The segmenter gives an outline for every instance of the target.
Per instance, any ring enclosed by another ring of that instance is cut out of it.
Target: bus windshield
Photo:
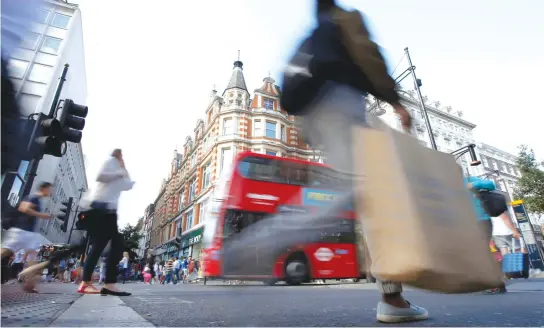
[[[339,188],[338,179],[333,176],[334,171],[328,168],[322,166],[303,163],[292,162],[281,158],[275,159],[249,156],[242,159],[238,165],[239,174],[248,179],[283,184],[297,185],[305,187],[323,188],[330,189],[335,189]]]

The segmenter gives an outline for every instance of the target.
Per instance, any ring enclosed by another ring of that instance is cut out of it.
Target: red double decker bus
[[[331,169],[323,164],[247,152],[238,155],[234,162],[231,175],[218,190],[212,201],[211,212],[207,214],[202,253],[203,274],[206,279],[215,278],[234,280],[260,280],[271,285],[282,280],[293,286],[313,280],[360,278],[366,275],[359,272],[355,230],[355,217],[353,209],[345,208],[328,217],[319,211],[330,207],[331,202],[342,196]]]

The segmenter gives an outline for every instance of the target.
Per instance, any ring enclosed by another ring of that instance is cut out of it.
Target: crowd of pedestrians
[[[199,281],[199,261],[194,259],[190,256],[187,258],[185,257],[181,259],[178,257],[173,257],[166,261],[155,262],[148,260],[143,269],[142,274],[144,283],[149,284],[157,283],[160,284],[168,284],[189,283]]]

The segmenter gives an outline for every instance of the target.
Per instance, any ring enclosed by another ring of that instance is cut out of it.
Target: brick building
[[[209,205],[209,200],[218,177],[224,172],[228,172],[235,155],[243,151],[251,151],[278,156],[310,160],[314,158],[314,153],[300,137],[295,124],[295,117],[288,115],[281,107],[279,101],[280,90],[271,77],[264,78],[262,85],[251,94],[246,85],[243,73],[243,63],[239,60],[234,63],[233,72],[225,90],[220,96],[214,89],[210,96],[209,104],[205,110],[205,119],[197,120],[193,135],[187,136],[182,152],[175,151],[171,165],[169,177],[164,180],[155,203],[154,219],[151,230],[150,248],[154,249],[155,255],[160,258],[179,255],[198,258],[200,253],[200,242],[205,221],[204,214]],[[181,250],[173,244],[179,227],[181,227]]]

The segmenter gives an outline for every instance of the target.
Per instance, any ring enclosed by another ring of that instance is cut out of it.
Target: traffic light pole
[[[70,242],[73,230],[74,230],[75,223],[77,219],[77,211],[79,210],[79,206],[81,201],[82,195],[84,191],[84,188],[81,188],[80,191],[80,195],[78,201],[77,208],[76,206],[75,214],[71,227],[67,242],[67,244],[70,244]]]
[[[65,63],[63,71],[53,100],[48,116],[50,118],[54,118],[56,107],[57,109],[57,104],[59,100],[60,96],[67,73],[69,66],[69,64]]]
[[[38,167],[40,162],[43,158],[43,154],[41,153],[32,159],[30,165],[29,170],[26,177],[21,198],[22,199],[30,194],[34,181],[34,179],[37,174]],[[53,118],[55,114],[55,110],[57,106],[69,66],[69,64],[65,64],[59,83],[56,90],[54,98],[49,111],[48,117]],[[33,138],[38,125],[40,124],[40,119],[38,119],[32,135],[32,139]]]

